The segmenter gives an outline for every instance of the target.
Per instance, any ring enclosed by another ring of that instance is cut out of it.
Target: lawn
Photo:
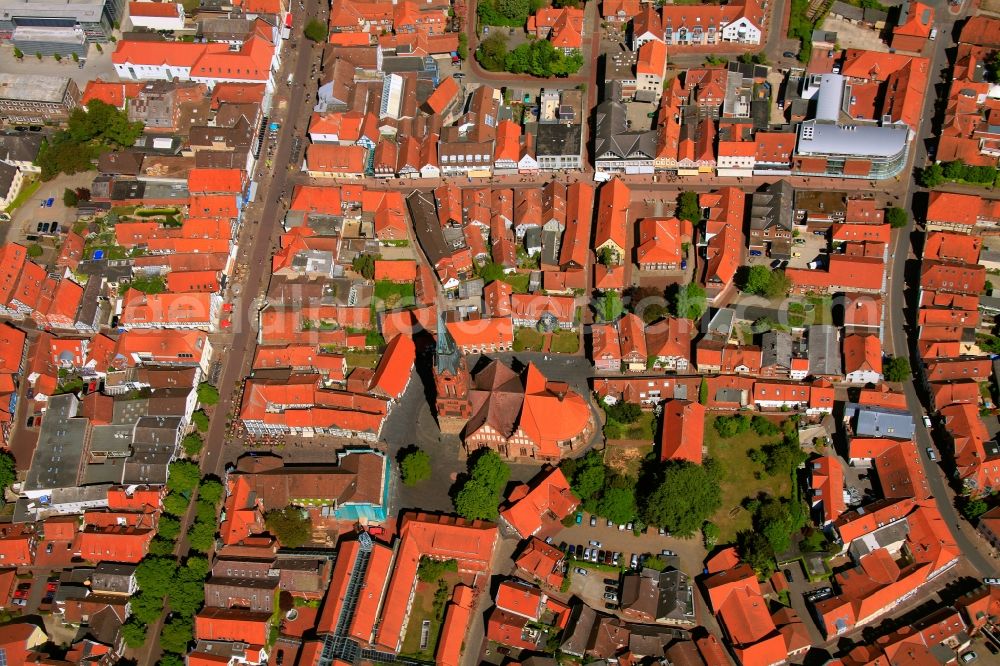
[[[377,310],[387,310],[395,308],[402,304],[413,304],[415,292],[414,284],[410,283],[397,283],[387,280],[382,280],[375,283],[374,290],[373,308]]]
[[[571,354],[576,353],[579,349],[579,332],[575,330],[560,330],[553,333],[550,350],[554,353],[562,353]]]
[[[349,369],[360,367],[374,368],[378,363],[381,355],[377,352],[363,351],[345,351],[345,358]]]
[[[6,207],[5,212],[12,213],[16,210],[35,194],[42,184],[40,180],[35,180],[22,186],[21,190],[12,202]]]
[[[650,411],[644,411],[636,422],[628,424],[623,424],[609,417],[604,428],[604,433],[608,440],[645,440],[652,443],[654,437],[653,432],[656,424],[655,415]]]
[[[748,450],[779,441],[780,435],[760,437],[751,430],[731,438],[724,439],[719,436],[713,425],[715,417],[710,415],[706,420],[705,439],[709,457],[717,461],[723,474],[721,481],[722,493],[722,506],[710,520],[720,527],[719,543],[733,542],[738,531],[751,528],[751,515],[740,506],[744,498],[766,492],[775,497],[789,497],[791,490],[791,479],[787,476],[770,477],[764,474],[762,466],[750,461],[747,455]],[[754,476],[760,471],[760,480]]]
[[[818,296],[811,296],[806,298],[804,302],[793,302],[788,305],[788,325],[795,327],[817,324],[833,324],[832,309],[832,301],[830,297]]]
[[[421,659],[432,660],[435,653],[444,616],[436,616],[434,608],[434,598],[438,588],[436,583],[431,584],[420,582],[415,594],[406,633],[401,647],[400,654],[413,656]],[[458,572],[445,572],[441,579],[446,583],[448,591],[446,601],[449,600],[456,584],[460,583]],[[430,621],[427,646],[422,650],[420,644],[423,620]]]
[[[527,293],[530,280],[530,273],[512,273],[503,276],[501,279],[510,285],[515,293]]]
[[[544,338],[543,334],[532,328],[517,328],[514,334],[514,351],[541,351],[544,343]]]

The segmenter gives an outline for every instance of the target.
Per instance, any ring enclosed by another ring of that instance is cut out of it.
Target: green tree
[[[184,460],[176,460],[170,464],[167,484],[167,488],[171,491],[175,491],[183,493],[189,493],[197,487],[200,479],[200,471],[198,465],[192,462]]]
[[[742,561],[749,565],[760,577],[765,578],[770,576],[776,568],[774,552],[767,538],[755,530],[746,530],[737,533],[737,549]]]
[[[917,179],[920,185],[927,188],[933,188],[937,187],[943,183],[945,179],[943,172],[943,168],[939,163],[934,163],[922,169],[918,170]]]
[[[12,454],[6,451],[0,451],[0,503],[2,503],[5,491],[16,481],[17,474],[16,469],[16,462]]]
[[[453,559],[445,560],[438,560],[423,556],[421,556],[418,566],[418,577],[420,581],[427,583],[434,583],[441,579],[446,572],[458,572],[457,561]]]
[[[182,441],[182,446],[187,456],[198,456],[204,445],[204,441],[200,434],[196,431],[185,436]]]
[[[742,267],[737,273],[737,285],[742,291],[772,299],[781,297],[787,294],[791,286],[790,281],[782,270],[774,271],[763,265],[756,265],[751,267]]]
[[[883,364],[883,373],[886,380],[892,382],[902,382],[909,381],[912,377],[912,373],[909,361],[906,357],[889,357]]]
[[[495,451],[487,449],[476,457],[470,471],[471,478],[481,482],[499,494],[503,489],[510,476],[510,467]]]
[[[68,207],[76,207],[78,203],[78,198],[74,190],[67,187],[64,191],[62,199],[65,206]]]
[[[704,544],[706,549],[710,550],[715,547],[720,536],[720,529],[716,524],[709,521],[706,521],[702,526],[702,532]]]
[[[527,18],[530,8],[529,0],[493,0],[493,7],[503,16],[513,21],[521,22]]]
[[[356,256],[352,261],[352,269],[366,279],[373,279],[374,277],[376,256],[368,253],[364,253]]]
[[[403,458],[400,464],[400,469],[403,482],[407,485],[415,485],[431,477],[431,473],[430,456],[424,451],[416,449],[407,453]]]
[[[648,497],[641,499],[639,503],[643,510],[643,516],[647,524],[662,527],[679,536],[690,536],[696,533],[708,517],[712,515],[721,505],[721,490],[715,470],[706,465],[695,465],[687,461],[672,460],[666,462],[663,468],[661,481]]]
[[[304,28],[303,33],[306,38],[316,43],[325,42],[328,35],[328,29],[326,24],[320,20],[315,18],[309,20]]]
[[[885,218],[893,229],[905,227],[908,224],[909,218],[905,210],[899,207],[890,207],[886,212]]]
[[[71,55],[73,61],[75,62],[79,62],[80,59],[78,54],[75,52],[74,51]]]
[[[156,622],[162,613],[163,609],[163,596],[157,596],[141,590],[140,592],[132,596],[129,603],[134,617],[138,622],[144,625]]]
[[[680,193],[677,203],[677,209],[675,215],[680,219],[689,221],[693,225],[697,225],[701,222],[702,216],[702,211],[698,199],[698,195],[694,192],[687,191]]]
[[[172,612],[182,616],[191,617],[204,605],[204,580],[179,580],[170,591],[169,604]]]
[[[138,565],[136,571],[136,581],[143,594],[161,598],[168,595],[177,575],[178,564],[173,558],[165,557],[146,557]]]
[[[160,636],[160,646],[166,652],[181,655],[186,654],[189,643],[193,641],[193,629],[191,620],[188,618],[175,617],[164,624]]]
[[[623,525],[634,520],[637,514],[637,507],[635,493],[635,489],[631,487],[612,487],[605,491],[598,504],[598,514],[619,525]]]
[[[285,546],[291,548],[296,548],[309,542],[312,537],[312,522],[308,514],[295,507],[289,506],[282,509],[270,510],[265,516],[265,524],[270,532]]]
[[[185,660],[180,654],[164,653],[158,661],[156,666],[185,666]]]
[[[161,537],[173,541],[180,535],[180,522],[175,518],[168,515],[162,515],[158,523],[157,534]]]
[[[978,520],[989,508],[988,504],[981,498],[977,497],[961,496],[957,498],[957,503],[959,510],[964,517],[971,522]]]
[[[199,409],[192,414],[192,422],[196,427],[199,432],[206,432],[209,428],[209,418],[203,409]]]
[[[220,398],[217,388],[207,382],[201,382],[198,386],[197,391],[198,401],[203,405],[209,406],[216,405]]]
[[[672,291],[673,295],[672,302],[674,316],[685,318],[695,321],[701,319],[707,309],[707,298],[705,290],[696,283],[692,282],[682,287],[675,285]]]
[[[481,42],[476,52],[476,58],[484,69],[495,72],[504,71],[508,53],[506,36],[499,32],[494,32]]]
[[[698,400],[700,405],[707,405],[708,401],[708,387],[707,380],[703,377],[701,380],[699,387],[699,396]]]
[[[27,253],[30,258],[36,259],[42,256],[44,252],[43,248],[37,243],[33,243],[27,247]]]
[[[713,423],[714,428],[720,437],[725,438],[731,438],[749,431],[751,421],[748,416],[741,414],[735,414],[728,416],[718,416]]]
[[[586,501],[596,497],[601,491],[605,485],[606,469],[603,463],[593,465],[589,465],[579,470],[573,478],[571,484],[573,490],[582,500]]]
[[[992,83],[1000,83],[1000,50],[993,52],[991,57],[987,60],[986,67],[986,71],[987,79]]]
[[[224,488],[222,484],[219,480],[212,478],[203,478],[199,485],[199,499],[204,501],[212,505],[216,505],[222,498],[224,494]]]
[[[169,556],[173,554],[176,544],[175,542],[158,535],[153,538],[149,544],[148,553],[149,555],[160,556]]]
[[[158,275],[138,275],[133,278],[129,284],[130,288],[146,294],[157,294],[166,292],[166,284],[164,278]]]
[[[456,512],[461,516],[470,520],[480,519],[487,520],[495,520],[498,514],[499,494],[484,483],[470,478],[455,495],[454,502]]]
[[[200,521],[196,521],[189,530],[187,536],[190,547],[197,552],[206,553],[210,551],[215,540],[216,528],[216,524]]]
[[[464,61],[468,58],[468,39],[467,35],[463,32],[458,32],[458,47],[457,51],[458,57]]]
[[[13,52],[14,57],[18,60],[22,60],[24,56],[24,54],[18,47],[14,47]]]
[[[122,637],[128,647],[134,649],[141,647],[145,643],[146,637],[146,626],[139,621],[135,616],[129,618],[122,627]]]
[[[185,561],[183,565],[179,569],[178,575],[182,580],[189,581],[202,581],[207,577],[211,567],[207,558],[202,556],[194,555],[190,555]]]
[[[177,492],[170,492],[162,501],[164,513],[179,517],[185,514],[190,503],[188,499],[183,495]]]
[[[640,419],[642,414],[641,408],[638,404],[624,401],[620,401],[613,404],[609,404],[603,403],[602,406],[609,417],[620,423],[627,424],[634,423]]]

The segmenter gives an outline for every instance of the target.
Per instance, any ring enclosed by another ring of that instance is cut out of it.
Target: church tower
[[[439,315],[438,331],[433,370],[436,389],[436,410],[440,429],[443,433],[454,434],[459,433],[471,415],[471,404],[469,400],[469,393],[471,378],[465,359],[448,331],[443,315]]]

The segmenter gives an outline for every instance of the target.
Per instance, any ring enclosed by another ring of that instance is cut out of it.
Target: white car
[[[582,559],[587,560],[591,559],[590,558],[591,549],[587,548],[583,551]]]
[[[589,540],[589,545],[596,548],[601,548],[602,545],[600,541],[594,540]]]
[[[927,429],[932,427],[932,423],[931,419],[928,414],[927,416],[926,413],[923,417],[923,421],[924,425]]]
[[[586,569],[579,567],[578,567],[574,569],[575,573],[582,576],[586,576],[588,575],[588,571]]]
[[[1000,578],[984,578],[983,583],[987,585],[1000,585]]]

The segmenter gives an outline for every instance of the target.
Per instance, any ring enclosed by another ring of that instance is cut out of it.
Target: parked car
[[[658,533],[660,536],[664,536],[666,535],[666,531],[665,528],[661,527],[659,528],[658,529]]]
[[[549,536],[545,538],[545,543],[551,545],[553,542],[553,537],[551,536]]]
[[[597,525],[597,517],[592,515],[590,518],[590,526],[592,527],[596,527]]]
[[[601,563],[603,563],[605,559],[606,553],[607,552],[603,550],[599,550],[598,552],[598,556],[597,561]]]
[[[613,593],[609,592],[608,592],[603,595],[604,600],[613,601],[611,602],[617,601],[617,595]]]
[[[984,578],[982,582],[986,585],[1000,585],[1000,578]]]
[[[574,569],[575,573],[581,576],[587,576],[588,574],[588,570],[584,568],[580,567],[578,567]]]
[[[606,610],[610,610],[613,611],[618,609],[618,608],[617,604],[608,602],[610,603],[605,603],[605,606]]]
[[[16,598],[12,600],[12,603],[17,606],[23,607],[27,605],[27,600],[22,598]]]
[[[583,559],[588,560],[590,559],[591,548],[585,548],[583,551]]]
[[[590,556],[590,560],[593,564],[598,562],[598,550],[596,549],[592,549],[591,552]]]
[[[612,527],[613,525],[613,521],[609,519],[607,519],[606,523],[606,527]]]
[[[625,524],[619,524],[618,526],[618,530],[621,531],[625,531],[626,529],[626,528]]]
[[[807,241],[803,238],[795,238],[793,241],[794,244],[800,245],[804,245]]]
[[[933,462],[937,462],[937,455],[933,448],[931,447],[927,447],[926,451],[929,459]]]
[[[792,58],[796,57],[796,54],[790,51],[784,51],[783,56],[787,58]]]
[[[604,580],[603,578],[603,583],[607,586],[617,586],[618,582],[618,580],[613,578],[605,578]]]
[[[593,547],[600,548],[601,546],[602,545],[600,541],[596,540],[589,540],[589,545]]]
[[[54,205],[55,199],[54,197],[49,197],[46,201],[45,203],[46,207],[51,207]]]
[[[638,567],[638,557],[636,554],[632,554],[630,561],[630,565],[632,569],[637,569]]]
[[[776,269],[780,268],[781,262],[781,260],[777,259],[773,260],[770,265],[771,269]]]
[[[575,545],[570,544],[568,550],[568,556],[571,557],[575,557],[576,553],[576,550]]]
[[[608,593],[616,593],[617,591],[617,586],[613,585],[606,585],[605,588],[605,592]]]
[[[619,565],[619,562],[621,557],[621,553],[619,552],[614,552],[613,554],[612,561],[612,565],[617,566]]]
[[[923,417],[923,421],[924,425],[927,429],[932,427],[932,423],[931,419],[928,414],[927,416],[926,413]]]
[[[961,661],[967,664],[975,661],[978,657],[977,653],[973,651],[969,651],[961,655]]]
[[[631,531],[633,530],[634,526],[633,522],[628,522],[626,525],[626,530]]]
[[[583,516],[581,512],[577,512],[575,521],[577,525],[582,524]]]
[[[792,573],[792,570],[786,568],[783,572],[786,579],[788,583],[792,583],[794,581],[794,577]]]
[[[661,551],[661,556],[671,557],[677,555],[674,551],[666,549],[665,549]]]

